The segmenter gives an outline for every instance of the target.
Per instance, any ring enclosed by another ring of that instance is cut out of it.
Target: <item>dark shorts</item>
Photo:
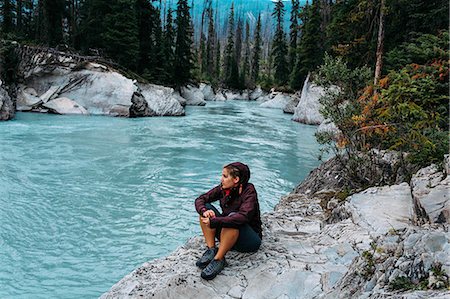
[[[261,239],[257,233],[247,224],[245,224],[239,227],[239,235],[238,239],[236,243],[232,249],[241,252],[254,252],[258,250],[261,244]],[[216,215],[222,215],[212,204],[206,203],[206,208],[214,211]],[[216,229],[216,238],[220,241],[221,226]]]

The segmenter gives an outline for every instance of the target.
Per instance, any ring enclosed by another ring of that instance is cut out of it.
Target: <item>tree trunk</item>
[[[382,60],[384,43],[384,32],[385,14],[384,16],[385,10],[385,0],[381,0],[380,11],[379,27],[378,34],[378,38],[376,56],[376,64],[374,80],[374,85],[377,85],[381,75],[382,64]]]

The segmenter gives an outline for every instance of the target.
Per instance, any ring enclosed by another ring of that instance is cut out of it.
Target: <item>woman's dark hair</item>
[[[223,166],[225,167],[223,168],[228,170],[230,175],[234,178],[239,177],[240,179],[240,172],[238,168],[234,166],[230,165],[225,165],[227,166]]]

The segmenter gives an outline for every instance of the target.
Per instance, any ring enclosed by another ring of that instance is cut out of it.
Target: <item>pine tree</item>
[[[63,42],[63,31],[62,22],[64,11],[64,0],[44,0],[44,19],[45,25],[44,27],[46,31],[45,35],[46,39],[42,41],[51,46],[55,46]]]
[[[304,24],[299,44],[296,65],[291,76],[291,87],[295,89],[300,89],[302,86],[307,76],[308,72],[312,71],[316,67],[321,63],[323,56],[323,48],[320,44],[320,38],[321,33],[320,29],[321,23],[321,19],[319,11],[319,6],[316,0],[314,0],[311,5],[308,5],[303,8],[304,9],[302,23]]]
[[[291,22],[290,27],[290,36],[288,58],[288,65],[289,73],[291,73],[296,63],[297,49],[298,32],[299,26],[298,22],[299,10],[299,0],[292,0],[292,6],[290,22]]]
[[[11,0],[3,0],[1,3],[1,10],[0,10],[2,18],[1,27],[3,33],[5,34],[13,32],[14,28],[13,29],[14,23],[14,14],[13,10],[14,10],[13,4]]]
[[[107,55],[108,55],[117,63],[132,70],[136,70],[139,53],[139,45],[137,19],[135,7],[135,2],[132,0],[115,0],[110,2],[111,12],[105,16],[104,23],[105,31],[100,35],[104,42],[104,47]]]
[[[154,33],[152,37],[153,43],[153,52],[151,58],[151,64],[153,67],[152,74],[153,72],[153,78],[155,78],[155,82],[162,85],[167,75],[165,74],[166,70],[164,68],[165,64],[164,59],[165,55],[164,51],[163,34],[160,14],[160,10],[156,9],[155,25],[154,29]]]
[[[207,69],[208,79],[210,80],[214,77],[215,67],[214,55],[216,42],[215,40],[216,34],[214,24],[213,11],[210,2],[210,5],[208,9],[208,36],[206,48],[206,53]]]
[[[145,74],[144,78],[145,77],[150,80],[152,79],[152,71],[153,67],[151,63],[152,58],[152,54],[154,54],[153,46],[154,42],[152,36],[154,33],[157,21],[155,8],[146,0],[136,0],[136,9],[138,29],[138,34],[139,52],[137,62],[137,72],[141,74]]]
[[[80,32],[76,39],[76,47],[80,48],[84,52],[88,52],[92,49],[94,49],[101,53],[106,47],[105,41],[101,37],[106,30],[105,20],[106,16],[112,13],[112,6],[109,2],[102,0],[86,0],[81,3],[80,14]]]
[[[242,69],[241,71],[241,75],[243,78],[242,82],[245,82],[245,85],[248,86],[248,81],[250,73],[250,26],[248,21],[246,21],[245,32],[244,52]]]
[[[193,59],[191,50],[192,42],[192,33],[191,20],[189,11],[189,7],[186,0],[178,0],[176,13],[177,15],[175,22],[176,26],[175,60],[174,65],[174,82],[179,86],[185,85],[191,78],[191,71],[193,68]]]
[[[254,34],[255,34],[254,41],[253,51],[252,64],[251,77],[252,83],[256,84],[258,82],[259,76],[260,67],[261,51],[261,17],[259,13],[258,17]]]
[[[285,35],[283,28],[283,17],[285,12],[284,7],[283,1],[278,0],[275,5],[274,11],[272,14],[276,21],[276,31],[274,36],[272,52],[271,55],[273,56],[274,68],[274,77],[275,83],[281,86],[286,84],[289,76],[287,63],[286,59],[287,53],[287,49]]]
[[[220,78],[222,74],[221,73],[221,46],[220,41],[216,34],[216,42],[215,65],[215,70],[214,72],[215,78]]]
[[[232,69],[234,62],[235,64],[234,45],[234,3],[232,3],[228,20],[228,25],[227,43],[225,48],[224,57],[224,80],[226,83],[230,82],[232,74]]]
[[[174,66],[175,56],[174,52],[175,44],[175,34],[173,26],[172,10],[169,8],[166,19],[166,23],[164,33],[164,51],[165,55],[164,64],[165,77],[164,81],[167,83],[173,83],[172,78],[174,71]]]

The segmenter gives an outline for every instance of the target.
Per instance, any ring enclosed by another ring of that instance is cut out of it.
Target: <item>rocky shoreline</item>
[[[16,111],[61,114],[100,115],[127,117],[178,116],[185,115],[185,105],[204,106],[209,101],[219,101],[236,100],[257,101],[261,107],[267,108],[280,109],[287,113],[293,114],[293,120],[308,124],[321,124],[324,120],[319,111],[320,107],[318,100],[323,90],[306,80],[302,92],[292,94],[274,91],[267,92],[258,87],[253,90],[242,90],[238,91],[219,88],[215,89],[202,82],[198,86],[190,85],[182,87],[178,90],[169,87],[139,82],[128,75],[103,62],[72,54],[44,48],[28,46],[21,46],[17,44],[15,49],[19,58],[17,77],[17,83],[13,86],[3,86],[0,80],[0,120],[9,120],[13,118]]]
[[[194,264],[205,248],[201,236],[194,237],[167,257],[146,263],[123,278],[100,298],[108,298],[449,298],[448,277],[450,270],[450,235],[448,231],[450,204],[449,198],[450,164],[447,155],[443,171],[435,165],[419,170],[409,184],[401,181],[389,186],[373,187],[340,200],[338,195],[341,182],[336,159],[329,160],[316,169],[290,194],[284,197],[272,212],[263,214],[263,244],[258,252],[250,254],[231,252],[227,255],[228,267],[212,281],[205,281],[200,278],[200,271]]]

